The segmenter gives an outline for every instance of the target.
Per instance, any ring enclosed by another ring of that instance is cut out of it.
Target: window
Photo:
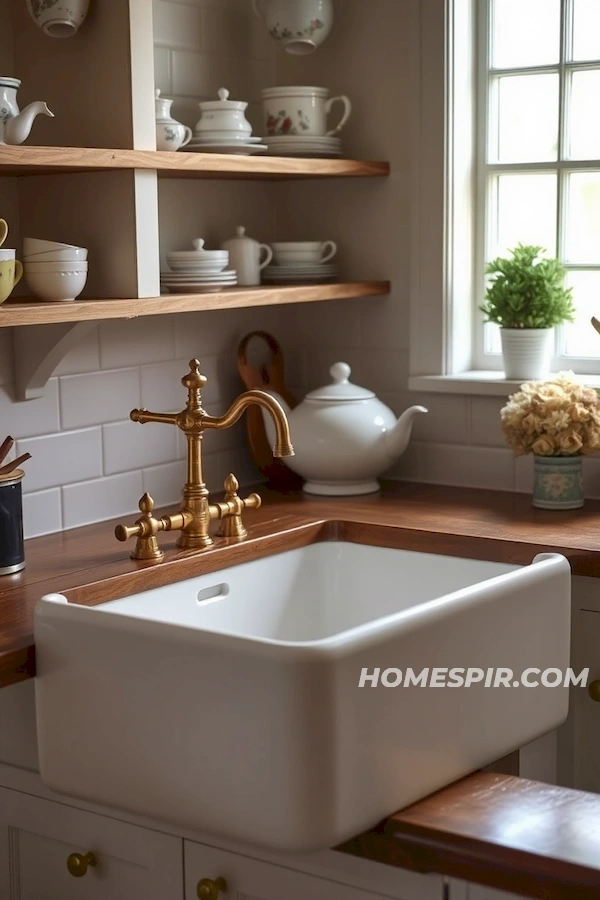
[[[483,296],[485,262],[520,243],[539,244],[550,254],[558,256],[567,269],[567,282],[573,287],[577,321],[557,329],[554,368],[569,368],[581,373],[600,373],[600,337],[590,326],[590,316],[600,314],[600,0],[484,0],[479,4],[477,118],[477,196],[475,264],[476,296]],[[501,369],[499,330],[496,326],[484,325],[479,314],[475,316],[473,369]]]

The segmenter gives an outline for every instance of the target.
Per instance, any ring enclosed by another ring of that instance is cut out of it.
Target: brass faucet
[[[177,541],[177,547],[188,550],[205,549],[214,543],[208,532],[212,519],[222,520],[219,536],[242,540],[247,534],[241,518],[245,507],[259,508],[262,499],[256,493],[243,500],[237,495],[238,481],[231,473],[226,480],[224,501],[213,504],[209,503],[209,491],[203,480],[201,451],[204,432],[209,429],[227,429],[237,422],[247,407],[254,404],[264,407],[274,419],[276,438],[273,454],[276,458],[294,455],[286,415],[280,404],[266,392],[253,389],[242,394],[235,400],[226,414],[220,417],[209,416],[202,407],[201,390],[208,380],[200,372],[200,361],[194,358],[190,363],[190,372],[181,379],[183,386],[189,390],[186,408],[178,413],[155,413],[142,409],[133,409],[129,415],[132,420],[141,424],[152,422],[177,426],[187,438],[187,479],[183,491],[183,501],[178,513],[157,518],[153,514],[154,504],[149,494],[144,494],[139,505],[142,514],[133,527],[118,525],[115,530],[116,539],[124,542],[135,535],[137,542],[131,558],[160,561],[164,555],[159,548],[156,536],[159,531],[180,530],[181,534]]]

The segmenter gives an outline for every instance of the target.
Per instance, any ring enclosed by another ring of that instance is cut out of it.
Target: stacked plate
[[[242,137],[238,139],[234,137],[224,134],[219,138],[210,138],[199,136],[195,134],[191,141],[181,149],[188,152],[234,154],[237,155],[249,155],[266,152],[268,146],[262,143],[261,137]]]
[[[265,137],[264,141],[268,148],[268,154],[279,156],[332,157],[339,157],[343,155],[340,137],[330,136],[298,135],[274,135]]]
[[[204,242],[201,238],[193,241],[195,250],[189,251],[174,251],[167,254],[167,262],[171,271],[161,273],[161,289],[171,293],[203,293],[219,291],[237,285],[237,274],[235,270],[228,268],[229,260],[229,255],[227,251],[212,251],[204,250]]]
[[[292,284],[315,283],[325,283],[339,278],[339,268],[335,263],[315,264],[299,264],[269,265],[262,270],[262,280],[268,284]]]

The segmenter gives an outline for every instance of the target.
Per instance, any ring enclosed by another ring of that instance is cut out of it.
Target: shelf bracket
[[[20,401],[34,399],[43,396],[46,384],[61,360],[95,325],[94,320],[74,323],[58,323],[27,326],[18,326],[13,328],[14,367],[16,399]]]

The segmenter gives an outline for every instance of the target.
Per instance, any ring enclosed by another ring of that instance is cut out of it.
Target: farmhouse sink
[[[511,668],[517,678],[525,668],[566,668],[569,660],[570,568],[563,556],[545,553],[523,567],[340,542],[321,542],[92,607],[72,604],[59,594],[45,596],[34,614],[37,663],[36,693],[41,772],[46,784],[58,791],[188,828],[288,851],[327,848],[371,827],[383,817],[560,725],[567,713],[568,690],[562,687],[486,687],[480,681],[468,687],[391,686],[409,667],[416,675],[426,668]],[[381,676],[359,687],[363,669]]]

